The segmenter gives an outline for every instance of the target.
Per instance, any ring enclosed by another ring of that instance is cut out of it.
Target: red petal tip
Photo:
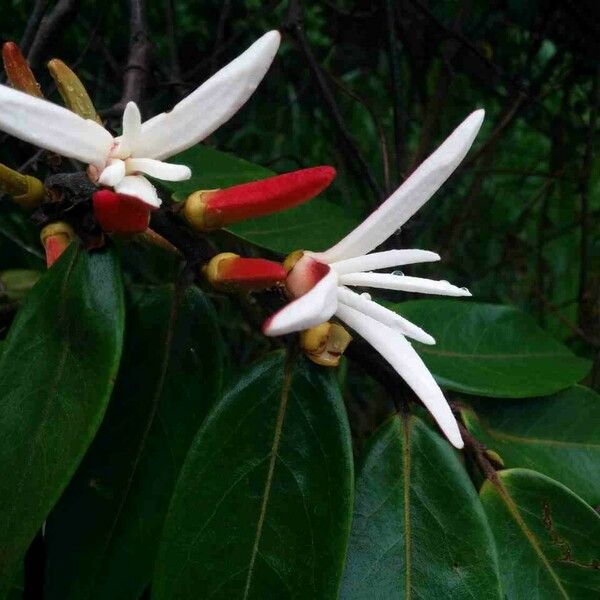
[[[63,235],[54,235],[46,238],[45,243],[45,247],[47,268],[49,268],[58,260],[69,244],[71,240],[67,240]]]
[[[136,197],[117,193],[107,189],[103,189],[93,193],[93,201],[94,215],[102,230],[109,233],[141,233],[147,229],[150,218],[151,207],[140,199]]]
[[[286,279],[287,274],[283,266],[279,263],[263,259],[247,258],[231,258],[223,260],[219,265],[218,274],[219,281],[226,284],[234,284],[242,286],[246,288],[255,288],[262,289],[273,285]]]
[[[328,166],[321,166],[296,171],[253,182],[242,184],[212,192],[207,196],[205,211],[213,215],[223,226],[242,220],[269,214],[296,206],[316,196],[328,186],[336,175],[335,168]]]

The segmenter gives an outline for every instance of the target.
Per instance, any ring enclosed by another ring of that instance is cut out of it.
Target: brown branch
[[[180,64],[178,56],[176,37],[175,14],[175,5],[174,0],[165,0],[164,5],[167,37],[167,44],[169,52],[169,61],[168,84],[173,86],[176,95],[179,99],[185,95],[185,86],[183,83]]]
[[[146,17],[146,5],[145,0],[129,0],[130,15],[129,30],[130,41],[128,58],[123,77],[123,93],[120,101],[112,107],[102,112],[102,116],[113,116],[120,115],[128,102],[132,101],[141,106],[147,86],[150,72],[151,52],[152,48],[148,34],[148,29]]]
[[[46,10],[48,0],[36,0],[34,7],[30,15],[23,34],[19,43],[19,47],[24,55],[28,53],[37,31]]]
[[[57,33],[69,20],[74,15],[78,4],[78,0],[59,0],[51,11],[43,17],[32,40],[30,49],[28,53],[27,58],[31,67],[34,71],[41,66],[43,60],[50,45],[56,42],[55,38]]]
[[[590,104],[591,108],[587,136],[579,181],[580,203],[580,261],[579,284],[579,311],[578,320],[581,327],[590,327],[595,334],[600,328],[598,321],[599,302],[597,284],[591,284],[589,274],[590,222],[589,190],[594,158],[594,146],[600,100],[600,67],[597,67],[590,95]]]
[[[400,86],[400,68],[397,49],[397,44],[394,15],[395,11],[394,2],[391,0],[385,0],[387,36],[388,36],[388,50],[391,88],[393,103],[394,140],[395,144],[392,157],[394,161],[395,167],[396,177],[393,182],[393,187],[395,187],[402,173],[402,164],[404,149],[405,125],[405,115],[402,104],[402,96]],[[391,193],[392,189],[387,189],[387,194]]]
[[[356,175],[368,184],[376,198],[380,201],[384,199],[384,193],[376,180],[347,127],[341,114],[334,96],[329,86],[323,71],[317,62],[304,32],[303,25],[302,9],[299,0],[289,0],[288,14],[283,28],[291,33],[299,46],[320,92],[326,109],[336,128],[336,132],[341,142],[341,147],[348,160],[349,165]]]

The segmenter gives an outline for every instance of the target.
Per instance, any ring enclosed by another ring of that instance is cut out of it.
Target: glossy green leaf
[[[343,209],[321,197],[317,197],[302,205],[282,212],[234,224],[227,229],[244,240],[272,251],[283,254],[299,249],[307,249],[315,251],[325,250],[334,244],[358,224],[358,220]],[[171,161],[189,165],[192,169],[193,175],[190,180],[183,182],[161,182],[174,194],[175,198],[181,200],[194,191],[202,189],[214,189],[269,177],[276,174],[265,168],[202,145],[198,145],[170,159]]]
[[[462,411],[465,422],[470,431],[489,448],[499,453],[507,467],[520,467],[533,469],[557,480],[564,484],[593,506],[600,505],[600,399],[600,395],[582,386],[575,386],[553,396],[523,401],[509,401],[492,404],[488,401],[477,402],[474,410],[467,408]]]
[[[100,425],[113,385],[121,353],[124,315],[120,269],[112,253],[105,251],[88,254],[73,243],[53,268],[46,272],[27,297],[11,327],[0,362],[0,581],[5,581],[19,562],[33,537],[72,476]]]
[[[190,444],[211,405],[220,395],[222,368],[222,343],[212,307],[196,287],[178,291],[167,285],[158,287],[135,287],[127,309],[127,330],[123,360],[107,416],[81,467],[49,520],[46,528],[48,552],[45,597],[63,600],[85,598],[90,599],[138,598],[149,581],[164,518],[176,479]]]
[[[440,384],[445,388],[469,394],[488,396],[521,398],[548,395],[569,387],[583,379],[589,370],[590,362],[578,357],[538,326],[532,318],[513,307],[452,300],[420,300],[391,305],[393,309],[422,327],[436,339],[436,345],[431,346],[415,343],[415,347]]]
[[[507,600],[521,600],[526,598],[591,600],[600,597],[600,516],[582,500],[561,484],[541,474],[526,469],[514,469],[500,472],[496,485],[487,480],[480,491],[481,499],[493,532],[498,550],[503,587]]]
[[[166,521],[153,584],[153,599],[170,600],[196,598],[227,599],[304,598],[328,600],[336,597],[342,572],[350,524],[352,497],[352,457],[349,429],[342,400],[333,373],[302,360],[297,363],[284,360],[283,353],[278,352],[251,368],[213,410],[192,446],[176,488]]]
[[[416,598],[443,599],[501,598],[496,552],[488,525],[476,491],[456,455],[447,442],[427,428],[420,419],[411,415],[408,420],[395,416],[376,432],[366,448],[363,462],[357,476],[354,516],[341,598],[345,600],[370,600],[377,598],[388,600]]]

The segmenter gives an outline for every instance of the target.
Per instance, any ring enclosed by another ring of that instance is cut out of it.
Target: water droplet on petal
[[[469,292],[468,288],[466,287],[461,287],[460,290],[465,292]]]
[[[371,294],[364,292],[365,293],[361,293],[361,297],[362,297],[368,300],[371,300],[372,298]]]
[[[392,273],[392,275],[399,276],[404,276],[404,275],[403,271],[399,270],[394,270]]]

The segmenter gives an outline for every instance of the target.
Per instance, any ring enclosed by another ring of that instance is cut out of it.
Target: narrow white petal
[[[333,263],[330,265],[339,274],[343,274],[375,270],[426,262],[440,261],[440,256],[436,253],[424,250],[412,249],[405,249],[403,250],[395,250],[373,253]]]
[[[115,156],[124,159],[128,158],[131,154],[133,149],[137,144],[141,130],[141,114],[135,102],[131,101],[126,105],[123,115],[122,122],[122,135],[116,139],[118,145],[112,153]]]
[[[438,281],[415,277],[382,273],[352,273],[339,276],[339,282],[343,285],[371,287],[383,289],[430,294],[435,294],[453,296],[471,296],[471,293],[465,288],[461,288],[453,285],[446,281]]]
[[[453,132],[411,175],[393,194],[360,225],[334,246],[323,253],[316,255],[319,260],[330,263],[366,254],[382,243],[414,214],[441,186],[464,158],[472,144],[481,126],[484,116],[484,110],[477,110],[467,117]]]
[[[338,300],[345,305],[360,311],[387,326],[396,329],[405,335],[425,344],[431,345],[435,344],[435,339],[419,327],[403,317],[366,297],[344,287],[338,287]]]
[[[84,119],[72,111],[42,99],[24,93],[0,84],[0,130],[39,147],[87,163],[93,164],[100,168],[104,166],[109,152],[114,142],[112,135],[95,121]]]
[[[340,304],[336,313],[339,318],[371,344],[398,373],[413,390],[429,411],[447,438],[455,447],[460,449],[464,446],[456,420],[441,390],[423,362],[411,345],[401,333],[382,324],[368,316],[350,307]]]
[[[192,173],[190,168],[184,165],[172,164],[152,159],[144,158],[131,158],[126,160],[127,174],[131,173],[140,172],[155,178],[167,181],[181,181],[189,179]]]
[[[110,159],[106,168],[104,168],[99,177],[98,182],[101,185],[113,187],[119,183],[125,175],[126,168],[124,160],[116,159]]]
[[[338,307],[337,296],[337,279],[335,274],[331,269],[310,291],[292,301],[266,321],[263,327],[263,332],[269,336],[278,336],[306,329],[325,322],[332,317]]]
[[[136,175],[132,175],[128,176],[125,176],[114,188],[116,192],[127,195],[133,196],[138,198],[150,206],[158,208],[161,204],[161,200],[158,196],[155,188],[147,179],[142,176]]]
[[[160,160],[171,156],[201,141],[232,117],[250,97],[263,78],[271,64],[280,44],[280,34],[275,30],[264,35],[251,46],[246,51],[209,79],[191,94],[179,103],[169,112],[161,114],[143,123],[140,137],[132,156],[148,157]]]

